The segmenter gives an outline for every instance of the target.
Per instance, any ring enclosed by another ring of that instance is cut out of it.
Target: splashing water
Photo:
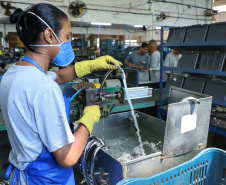
[[[131,115],[133,119],[135,126],[137,130],[137,134],[140,145],[139,145],[141,149],[142,155],[144,156],[146,155],[143,148],[143,144],[141,139],[139,125],[138,127],[137,119],[135,115],[131,100],[130,100],[127,87],[126,79],[124,78],[122,78],[126,94],[127,98],[127,100],[131,109]]]

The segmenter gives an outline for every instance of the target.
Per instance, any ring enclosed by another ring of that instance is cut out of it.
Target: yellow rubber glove
[[[106,69],[118,69],[116,68],[122,65],[122,63],[114,59],[113,57],[106,55],[107,56],[98,57],[97,59],[93,60],[84,61],[75,63],[75,71],[77,75],[79,78],[87,74],[91,73],[95,70]]]
[[[100,107],[96,105],[91,105],[93,106],[86,106],[83,112],[83,116],[77,121],[76,120],[75,124],[80,123],[81,123],[86,126],[86,127],[88,130],[91,136],[91,134],[92,130],[95,123],[99,121],[101,115],[100,112]]]

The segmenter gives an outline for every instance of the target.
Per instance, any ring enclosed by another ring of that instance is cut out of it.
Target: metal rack
[[[163,85],[162,80],[163,71],[178,71],[188,73],[199,74],[213,76],[222,77],[226,77],[226,71],[216,71],[212,70],[194,69],[188,68],[168,67],[164,67],[163,64],[163,47],[168,47],[172,49],[179,51],[226,51],[226,41],[222,41],[202,42],[197,42],[177,43],[163,43],[164,30],[168,30],[170,28],[168,27],[161,27],[161,49],[160,54],[161,52],[160,63],[160,82],[159,101],[159,105],[161,108],[163,100],[162,97],[162,93],[166,92],[167,91],[163,89]],[[226,136],[226,129],[219,128],[210,124],[210,128],[209,129],[210,131],[221,135]],[[224,106],[226,107],[226,102],[214,99],[212,100],[213,104]]]

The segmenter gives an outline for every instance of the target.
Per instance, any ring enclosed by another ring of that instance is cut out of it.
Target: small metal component
[[[86,182],[84,178],[81,182],[81,184],[86,184]]]
[[[148,97],[152,97],[152,92],[153,88],[150,88],[146,86],[144,87],[140,87],[128,88],[128,91],[130,99],[138,99]],[[126,97],[125,99],[127,99]]]

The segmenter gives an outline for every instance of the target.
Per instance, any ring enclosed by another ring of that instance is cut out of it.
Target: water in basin
[[[105,151],[108,153],[116,159],[121,162],[126,162],[130,160],[136,159],[143,156],[141,148],[136,134],[135,129],[135,128],[131,126],[129,127],[125,127],[99,132],[96,136],[102,139],[110,148],[110,149]],[[147,155],[161,151],[162,151],[163,141],[163,136],[157,134],[141,126],[140,127],[140,133],[142,138],[142,142],[145,154]]]

